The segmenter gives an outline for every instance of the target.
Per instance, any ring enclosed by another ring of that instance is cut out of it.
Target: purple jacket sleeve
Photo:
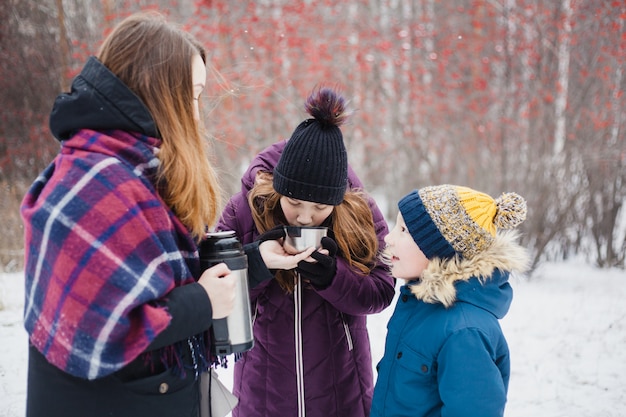
[[[338,310],[353,315],[359,315],[377,313],[385,309],[392,302],[395,292],[395,281],[388,269],[380,260],[368,276],[364,276],[350,269],[347,262],[341,258],[337,258],[337,272],[330,286],[322,290],[318,290],[318,293]],[[370,198],[369,203],[373,217],[380,248],[384,247],[384,237],[388,231],[387,225],[381,212],[374,200]]]

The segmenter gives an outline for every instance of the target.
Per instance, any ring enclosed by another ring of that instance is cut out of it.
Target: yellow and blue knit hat
[[[505,193],[495,200],[487,194],[465,187],[453,185],[441,185],[425,187],[411,192],[399,201],[398,206],[407,227],[414,240],[428,259],[438,258],[447,259],[457,255],[466,259],[472,258],[489,247],[495,239],[497,229],[512,229],[525,220],[527,211],[526,201],[516,193]]]

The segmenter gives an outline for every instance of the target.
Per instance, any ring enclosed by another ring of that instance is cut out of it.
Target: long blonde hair
[[[350,190],[345,193],[343,201],[339,205],[335,206],[330,217],[330,226],[339,249],[338,255],[345,259],[351,268],[365,276],[369,274],[374,267],[379,256],[379,246],[372,214],[366,195],[360,190]],[[287,224],[280,205],[280,199],[282,195],[275,191],[272,184],[271,174],[263,173],[263,180],[255,182],[254,186],[248,194],[248,201],[256,228],[261,233],[267,231],[280,224]],[[275,276],[282,288],[289,292],[293,292],[295,271],[280,270]]]
[[[216,222],[220,201],[220,191],[215,172],[208,159],[208,142],[203,134],[203,126],[194,119],[193,99],[192,57],[199,54],[206,65],[206,51],[199,42],[188,33],[166,22],[160,14],[152,12],[132,15],[119,23],[105,40],[99,51],[98,59],[143,101],[154,119],[162,144],[157,155],[160,161],[158,181],[160,195],[197,240],[203,236],[207,226]]]

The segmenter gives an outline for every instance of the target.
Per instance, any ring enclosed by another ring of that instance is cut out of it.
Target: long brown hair
[[[365,276],[370,273],[379,257],[379,246],[372,214],[366,194],[359,190],[350,190],[345,193],[343,201],[339,205],[335,206],[330,216],[330,226],[339,249],[338,255],[345,259],[352,268]],[[271,174],[263,172],[261,181],[257,180],[248,195],[248,201],[257,230],[262,233],[280,224],[286,224],[286,220],[280,206],[280,199],[282,195],[275,191],[272,184]],[[280,270],[275,276],[279,283],[287,292],[293,292],[295,271]]]
[[[195,120],[193,105],[192,57],[199,54],[206,65],[206,51],[199,42],[188,33],[166,22],[161,14],[151,12],[132,15],[117,25],[101,47],[97,58],[141,99],[151,113],[162,141],[158,156],[160,161],[159,176],[159,192],[164,200],[197,239],[203,236],[207,226],[216,222],[220,201],[220,191],[214,169],[208,159],[208,142],[204,136],[203,126]]]

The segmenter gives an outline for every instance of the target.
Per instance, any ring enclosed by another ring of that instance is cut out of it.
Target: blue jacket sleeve
[[[506,400],[506,385],[496,363],[495,350],[486,334],[477,328],[467,328],[455,332],[446,340],[438,356],[438,362],[437,376],[439,383],[439,392],[443,403],[441,417],[477,416],[486,417],[503,417]]]

